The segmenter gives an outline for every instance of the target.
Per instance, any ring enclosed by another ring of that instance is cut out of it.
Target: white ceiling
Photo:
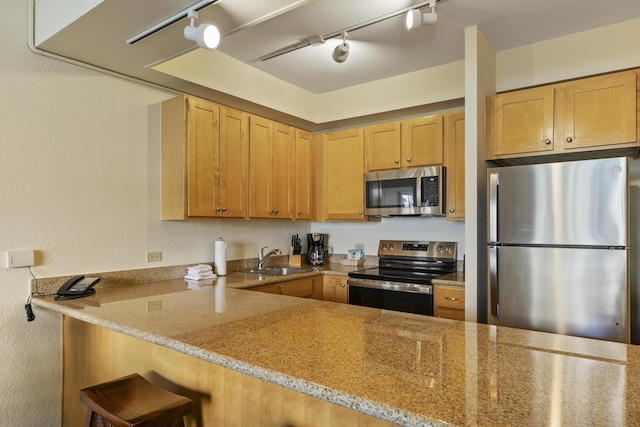
[[[640,0],[634,0],[460,0],[439,0],[437,8],[438,20],[436,24],[409,31],[404,27],[404,16],[398,16],[349,32],[350,57],[340,65],[331,59],[331,51],[342,40],[338,37],[330,39],[320,46],[308,46],[265,61],[260,58],[288,46],[304,41],[317,34],[335,34],[346,28],[426,2],[418,0],[220,0],[199,10],[200,16],[196,23],[210,22],[218,26],[224,36],[218,51],[312,93],[321,93],[453,62],[464,58],[464,28],[477,25],[498,51],[632,19],[640,17]],[[134,44],[124,43],[132,36],[193,5],[196,0],[104,0],[97,6],[49,38],[38,43],[37,48],[107,69],[192,93],[200,89],[189,82],[179,81],[154,70],[150,66],[194,50],[194,43],[185,39],[182,33],[189,20],[184,18]],[[39,16],[36,25],[47,16]]]

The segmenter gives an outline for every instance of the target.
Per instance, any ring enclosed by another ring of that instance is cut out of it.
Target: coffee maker
[[[326,235],[318,233],[307,233],[308,243],[308,249],[307,260],[310,265],[322,265],[324,264],[328,254],[328,250],[325,245]]]

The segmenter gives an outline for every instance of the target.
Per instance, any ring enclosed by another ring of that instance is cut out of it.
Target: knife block
[[[292,246],[290,247],[289,262],[289,266],[296,267],[301,267],[301,255],[299,254],[295,255],[294,252],[294,247]]]

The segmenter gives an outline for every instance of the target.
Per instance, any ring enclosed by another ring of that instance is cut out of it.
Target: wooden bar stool
[[[87,427],[109,426],[120,427],[143,426],[184,427],[183,417],[192,411],[193,403],[191,399],[175,394],[154,385],[137,373],[111,381],[80,390],[80,399],[89,409],[87,413],[86,422]]]

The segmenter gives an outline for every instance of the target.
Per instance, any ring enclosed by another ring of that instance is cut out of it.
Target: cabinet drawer
[[[465,314],[464,310],[453,309],[442,307],[437,307],[434,313],[435,317],[440,317],[455,320],[465,321]]]
[[[435,307],[449,308],[451,309],[464,310],[465,306],[465,298],[464,289],[453,289],[451,288],[441,289],[436,286],[435,299],[434,303]]]

